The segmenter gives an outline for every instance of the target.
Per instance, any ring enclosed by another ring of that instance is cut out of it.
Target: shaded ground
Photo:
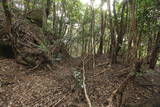
[[[84,94],[83,89],[77,87],[77,82],[73,75],[74,70],[76,69],[76,72],[81,72],[81,66],[78,67],[79,63],[78,59],[71,61],[70,64],[64,62],[54,65],[57,67],[52,72],[48,70],[43,69],[31,70],[25,66],[18,64],[13,60],[9,59],[0,59],[0,107],[19,107],[23,106],[24,107],[57,107],[87,107],[87,103]],[[87,70],[86,75],[87,90],[92,103],[94,107],[103,107],[107,105],[107,99],[111,94],[120,84],[126,77],[127,73],[131,69],[125,66],[118,64],[111,67],[108,59],[103,57],[97,59],[96,63],[97,67],[94,73],[93,70]],[[151,86],[144,85],[150,83],[143,77],[137,77],[136,81],[130,81],[125,91],[125,98],[126,103],[138,103],[148,99],[152,98],[155,94],[160,93],[160,84],[156,86]],[[154,77],[149,77],[145,76],[149,79],[153,79],[152,81],[154,82]],[[158,73],[153,75],[159,75]],[[156,79],[159,77],[155,78]],[[160,80],[155,80],[158,81]]]

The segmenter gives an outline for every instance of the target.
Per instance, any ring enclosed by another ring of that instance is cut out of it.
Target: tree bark
[[[47,19],[50,13],[50,9],[52,5],[52,4],[51,0],[47,0],[46,13]]]
[[[92,64],[93,70],[95,73],[95,11],[93,7],[94,1],[95,0],[91,0],[91,15],[92,17],[91,22],[91,27],[90,25],[91,29],[90,27],[91,33],[91,52],[93,61]]]
[[[42,9],[43,13],[43,14],[42,18],[43,16],[42,21],[42,27],[43,31],[46,31],[47,29],[47,12],[46,14],[47,1],[45,0],[42,1],[43,7],[43,11]]]
[[[111,42],[110,49],[110,53],[111,59],[112,61],[111,60],[112,64],[116,63],[116,56],[115,52],[116,44],[116,39],[115,30],[113,26],[112,17],[110,5],[110,0],[108,0],[108,6],[109,14],[109,18],[110,28],[109,26],[110,32]]]
[[[98,51],[98,54],[103,54],[103,48],[104,36],[106,25],[106,18],[107,16],[105,11],[105,15],[103,9],[102,11],[103,2],[104,4],[103,0],[101,2],[101,23],[100,36],[100,43]]]
[[[25,5],[24,17],[26,18],[27,13],[29,9],[29,6],[30,0],[25,0],[25,2],[24,7]]]
[[[136,60],[137,57],[138,43],[139,38],[137,34],[137,30],[136,26],[137,28],[136,23],[136,0],[131,0],[130,3],[130,13],[131,11],[130,18],[131,22],[130,27],[130,34],[129,32],[130,36],[128,42],[128,62],[132,61],[133,63],[135,59]]]
[[[56,5],[54,1],[52,5],[54,6],[52,6],[53,10],[52,9],[53,13],[53,21],[52,26],[53,24],[53,31],[55,36],[57,33],[57,27],[56,23],[57,21],[56,10]]]
[[[8,0],[2,0],[2,3],[4,11],[6,18],[6,27],[5,32],[10,34],[11,32],[11,23],[12,25],[11,13],[9,9],[8,2]]]
[[[116,56],[118,56],[118,54],[121,48],[123,41],[124,36],[126,29],[124,26],[124,15],[125,7],[127,3],[127,2],[128,1],[124,0],[124,3],[122,5],[121,15],[121,19],[119,29],[121,30],[117,31],[118,34],[116,48]]]
[[[160,49],[160,32],[158,32],[156,40],[155,46],[151,54],[150,60],[149,63],[150,61],[149,67],[150,69],[154,69],[157,61],[158,60],[158,56]]]

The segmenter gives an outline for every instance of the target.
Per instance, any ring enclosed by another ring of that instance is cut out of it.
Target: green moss
[[[28,17],[26,18],[30,19],[30,21],[35,23],[40,26],[42,26],[42,16],[43,14],[41,9],[37,9],[35,10],[34,10],[26,16]]]

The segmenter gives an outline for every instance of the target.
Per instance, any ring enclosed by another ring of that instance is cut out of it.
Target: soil
[[[74,76],[74,72],[78,72],[78,73],[82,74],[82,68],[80,58],[75,58],[69,61],[61,61],[55,64],[54,70],[44,69],[40,68],[33,70],[26,66],[19,64],[18,65],[14,59],[0,59],[0,107],[88,107],[83,90],[79,84],[80,84]],[[107,100],[114,90],[124,81],[127,76],[128,72],[131,70],[129,66],[121,65],[123,64],[118,64],[111,66],[110,61],[106,56],[96,58],[96,70],[86,70],[86,81],[87,91],[93,107],[107,107]],[[124,95],[125,103],[139,103],[148,99],[153,98],[156,94],[160,93],[160,87],[150,86],[145,85],[147,81],[144,76],[138,76],[134,80],[130,81],[125,90]],[[154,79],[154,77],[147,77],[150,79]]]

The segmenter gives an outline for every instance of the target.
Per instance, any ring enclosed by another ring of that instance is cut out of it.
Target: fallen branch
[[[47,63],[47,67],[51,72],[54,71],[50,65],[48,64]]]
[[[102,70],[102,71],[98,73],[93,76],[92,75],[92,79],[94,77],[96,77],[104,73],[105,71],[106,73],[106,69]]]
[[[126,68],[125,68],[113,74],[115,76],[121,77],[129,73],[129,71],[128,73],[129,67],[128,67]]]
[[[88,95],[87,92],[85,81],[86,80],[85,75],[85,61],[84,60],[86,59],[82,60],[83,66],[83,87],[85,95],[85,97],[87,101],[89,107],[92,107],[92,105]]]
[[[41,65],[39,64],[36,65],[36,66],[28,70],[32,71],[36,69]]]
[[[65,95],[60,99],[59,100],[53,107],[57,107],[68,95]],[[70,94],[69,93],[69,95],[70,95]]]
[[[107,62],[103,62],[105,63],[101,63],[97,65],[95,66],[97,67],[104,66],[105,65],[109,65],[111,63]]]
[[[66,94],[60,99],[57,101],[58,102],[53,105],[55,106],[51,105],[48,107],[58,107],[58,105],[62,103],[65,99],[67,97],[71,95],[72,95],[72,91],[75,90],[75,86],[73,86],[72,90],[71,88],[71,93],[70,91]]]

